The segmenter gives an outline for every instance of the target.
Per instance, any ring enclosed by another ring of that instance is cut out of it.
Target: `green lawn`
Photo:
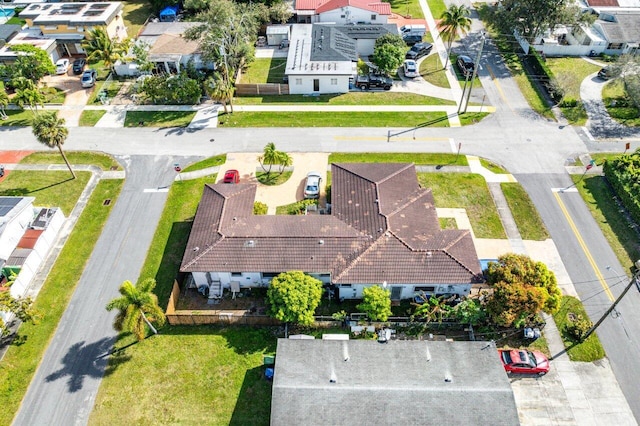
[[[331,153],[329,157],[329,163],[383,163],[387,162],[406,163],[414,163],[417,165],[445,165],[468,166],[467,158],[463,155],[432,153]]]
[[[617,79],[606,84],[602,93],[604,103],[610,116],[617,121],[626,126],[633,127],[640,127],[640,111],[626,92],[621,81]]]
[[[194,111],[128,111],[126,114],[124,127],[158,127],[162,128],[173,127],[187,127],[195,116],[196,112]]]
[[[576,187],[583,198],[591,213],[618,259],[621,265],[629,272],[633,267],[633,262],[640,258],[640,248],[636,234],[630,231],[631,227],[616,204],[612,201],[614,196],[603,176],[587,176],[579,182],[581,175],[572,175],[572,179],[577,182]]]
[[[601,68],[581,58],[568,58],[548,58],[546,63],[555,75],[556,79],[565,92],[563,100],[559,105],[565,117],[572,125],[584,125],[588,118],[584,107],[580,101],[580,86],[583,80],[589,75],[597,71]]]
[[[190,165],[183,169],[182,172],[188,172],[200,170],[208,168],[223,165],[226,161],[226,154],[221,154],[223,155],[219,155],[207,158],[203,160]]]
[[[576,298],[569,296],[563,296],[559,311],[553,315],[554,320],[561,334],[565,348],[572,348],[567,351],[569,357],[572,361],[585,362],[592,362],[604,358],[605,352],[595,332],[583,343],[579,343],[571,339],[565,332],[565,328],[569,320],[569,314],[578,315],[589,318],[581,302]]]
[[[401,92],[350,92],[343,94],[311,96],[297,95],[278,95],[243,97],[238,97],[234,98],[234,104],[239,105],[276,104],[281,105],[310,104],[347,105],[455,105],[454,101],[411,93]]]
[[[390,0],[389,3],[390,3],[392,12],[400,15],[404,17],[409,17],[413,19],[423,19],[424,15],[421,8],[418,0]]]
[[[98,69],[98,83],[94,87],[92,92],[87,101],[87,105],[102,105],[102,101],[99,99],[98,95],[102,90],[106,90],[108,99],[113,99],[118,93],[123,85],[123,82],[118,80],[113,80],[108,83],[101,81],[100,73],[101,74],[100,68],[96,68]],[[108,71],[103,70],[104,73],[108,73]]]
[[[459,114],[459,118],[462,126],[471,125],[475,124],[479,122],[490,114],[486,112],[468,112],[460,115]]]
[[[501,183],[501,188],[505,196],[507,203],[516,223],[522,238],[526,240],[544,241],[550,237],[542,220],[539,215],[537,210],[525,191],[519,183]]]
[[[490,161],[483,158],[480,158],[480,162],[483,167],[487,169],[496,174],[509,174],[509,172],[500,166]]]
[[[107,110],[83,110],[80,117],[79,121],[79,125],[82,126],[92,127],[96,125],[99,120],[106,114]]]
[[[433,17],[436,21],[437,22],[445,11],[447,7],[446,6],[444,1],[442,0],[427,0],[427,3]]]
[[[331,113],[321,112],[236,112],[232,114],[220,114],[219,119],[219,127],[411,127],[428,122],[432,122],[431,127],[449,127],[449,123],[445,112],[427,112],[423,113],[401,112],[335,112]]]
[[[66,308],[86,263],[101,232],[104,224],[115,203],[108,206],[102,205],[104,199],[116,200],[124,182],[120,180],[104,180],[99,182],[45,282],[33,306],[42,314],[38,324],[23,324],[19,330],[19,338],[16,342],[23,343],[10,345],[0,367],[0,404],[3,408],[0,412],[0,424],[8,425],[17,411],[29,384]],[[60,190],[57,195],[59,201],[52,204],[67,204],[70,195]],[[3,184],[20,173],[16,171],[11,174]],[[88,173],[81,173],[79,177],[88,178]],[[43,177],[41,184],[45,184],[48,180]],[[27,172],[40,175],[44,172]],[[59,172],[46,172],[48,174]],[[74,204],[77,197],[72,200]]]
[[[419,71],[424,80],[436,86],[446,88],[451,88],[441,61],[438,54],[433,54],[428,56],[421,62]]]
[[[0,195],[5,196],[30,196],[35,197],[34,205],[41,207],[60,207],[67,217],[75,205],[77,200],[84,189],[91,175],[89,172],[76,172],[77,178],[73,179],[69,171],[31,171],[15,170],[9,174],[0,187]]]
[[[44,103],[47,104],[63,104],[66,96],[63,90],[57,88],[51,87],[41,88],[42,93],[43,93],[45,98]]]
[[[263,355],[275,353],[276,341],[274,330],[270,328],[233,327],[219,328],[210,326],[192,327],[175,327],[163,328],[158,335],[128,347],[112,357],[98,393],[94,409],[89,420],[89,425],[132,425],[159,424],[206,425],[269,425],[271,400],[271,383],[264,379]],[[130,339],[122,339],[115,345],[122,348]]]
[[[483,238],[505,239],[506,236],[496,208],[484,178],[480,175],[464,173],[418,173],[419,183],[424,187],[432,189],[435,201],[435,206],[441,208],[465,208],[468,215],[476,237]]]
[[[96,152],[80,151],[64,151],[67,158],[72,165],[85,164],[89,164],[98,166],[103,170],[110,170],[114,168],[122,171],[122,168],[116,160],[109,155]],[[64,164],[64,161],[59,153],[57,149],[54,151],[40,151],[32,153],[21,160],[21,164]]]
[[[281,83],[282,83],[286,64],[286,59],[280,58],[256,58],[241,75],[240,84]]]
[[[123,12],[123,19],[127,29],[128,37],[132,38],[136,38],[139,32],[147,19],[153,12],[150,1],[145,0],[128,0],[122,3],[124,7]]]
[[[291,176],[293,172],[291,171],[285,171],[281,174],[277,169],[277,167],[274,167],[270,174],[263,171],[256,172],[256,178],[261,184],[271,186],[275,186],[280,185],[286,182]]]
[[[33,113],[29,110],[5,110],[5,112],[9,118],[6,120],[0,120],[0,126],[30,126],[33,117]]]

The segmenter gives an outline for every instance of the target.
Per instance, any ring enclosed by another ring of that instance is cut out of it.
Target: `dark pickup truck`
[[[368,90],[372,88],[382,88],[385,90],[390,90],[393,83],[392,79],[386,76],[373,74],[367,75],[358,75],[356,81],[356,86],[362,90]]]

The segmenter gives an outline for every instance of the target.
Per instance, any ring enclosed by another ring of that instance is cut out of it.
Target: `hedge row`
[[[605,176],[615,192],[636,223],[640,223],[640,148],[632,154],[624,155],[612,160],[607,160],[604,164],[604,169]]]
[[[560,102],[564,94],[561,88],[557,82],[556,78],[551,69],[547,66],[544,57],[534,49],[530,49],[530,53],[525,57],[527,62],[531,68],[534,79],[538,79],[546,89],[549,94],[554,101]]]

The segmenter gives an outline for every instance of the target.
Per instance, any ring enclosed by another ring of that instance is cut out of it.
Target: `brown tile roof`
[[[378,164],[332,164],[332,214],[301,216],[253,216],[252,210],[256,189],[255,185],[206,185],[194,222],[181,267],[182,272],[210,271],[229,272],[282,272],[290,270],[300,270],[311,273],[331,273],[333,283],[362,283],[417,284],[426,283],[455,284],[476,282],[481,271],[469,230],[440,230],[431,190],[420,188],[414,166],[410,164]]]

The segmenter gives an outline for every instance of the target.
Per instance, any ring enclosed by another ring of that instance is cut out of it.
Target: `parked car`
[[[404,58],[409,59],[416,60],[424,56],[426,56],[432,51],[433,45],[427,42],[419,43],[413,45],[406,54]]]
[[[414,60],[405,60],[403,64],[403,72],[406,78],[414,78],[419,76],[419,74],[417,64]]]
[[[316,172],[311,172],[307,174],[306,182],[304,192],[304,199],[312,199],[319,198],[320,194],[320,185],[322,179],[320,173]]]
[[[56,69],[56,74],[59,75],[66,74],[68,70],[70,64],[68,59],[64,58],[58,60],[55,65]]]
[[[82,58],[81,58],[74,60],[74,61],[72,65],[72,70],[74,74],[81,74],[84,70],[86,63],[86,59]]]
[[[507,373],[520,374],[533,374],[544,375],[549,371],[550,367],[549,362],[545,355],[538,351],[531,351],[523,349],[502,349],[498,350],[500,358]]]
[[[358,75],[356,79],[356,86],[362,90],[368,90],[372,88],[382,88],[385,90],[390,90],[393,84],[393,80],[387,76],[371,73],[367,75]]]
[[[465,55],[461,55],[457,57],[456,63],[461,73],[466,77],[472,75],[474,70],[475,65],[472,59]]]
[[[421,43],[423,39],[424,38],[420,35],[406,35],[402,37],[404,41],[408,46],[412,46],[418,43]]]
[[[239,183],[239,174],[238,170],[227,170],[224,175],[223,182],[223,183],[228,184],[235,184]]]
[[[83,88],[89,88],[94,86],[96,82],[97,78],[97,73],[95,69],[88,69],[83,72],[81,79],[81,83]]]
[[[608,66],[603,68],[598,72],[597,76],[602,79],[605,80],[609,80],[612,76],[612,68]]]

